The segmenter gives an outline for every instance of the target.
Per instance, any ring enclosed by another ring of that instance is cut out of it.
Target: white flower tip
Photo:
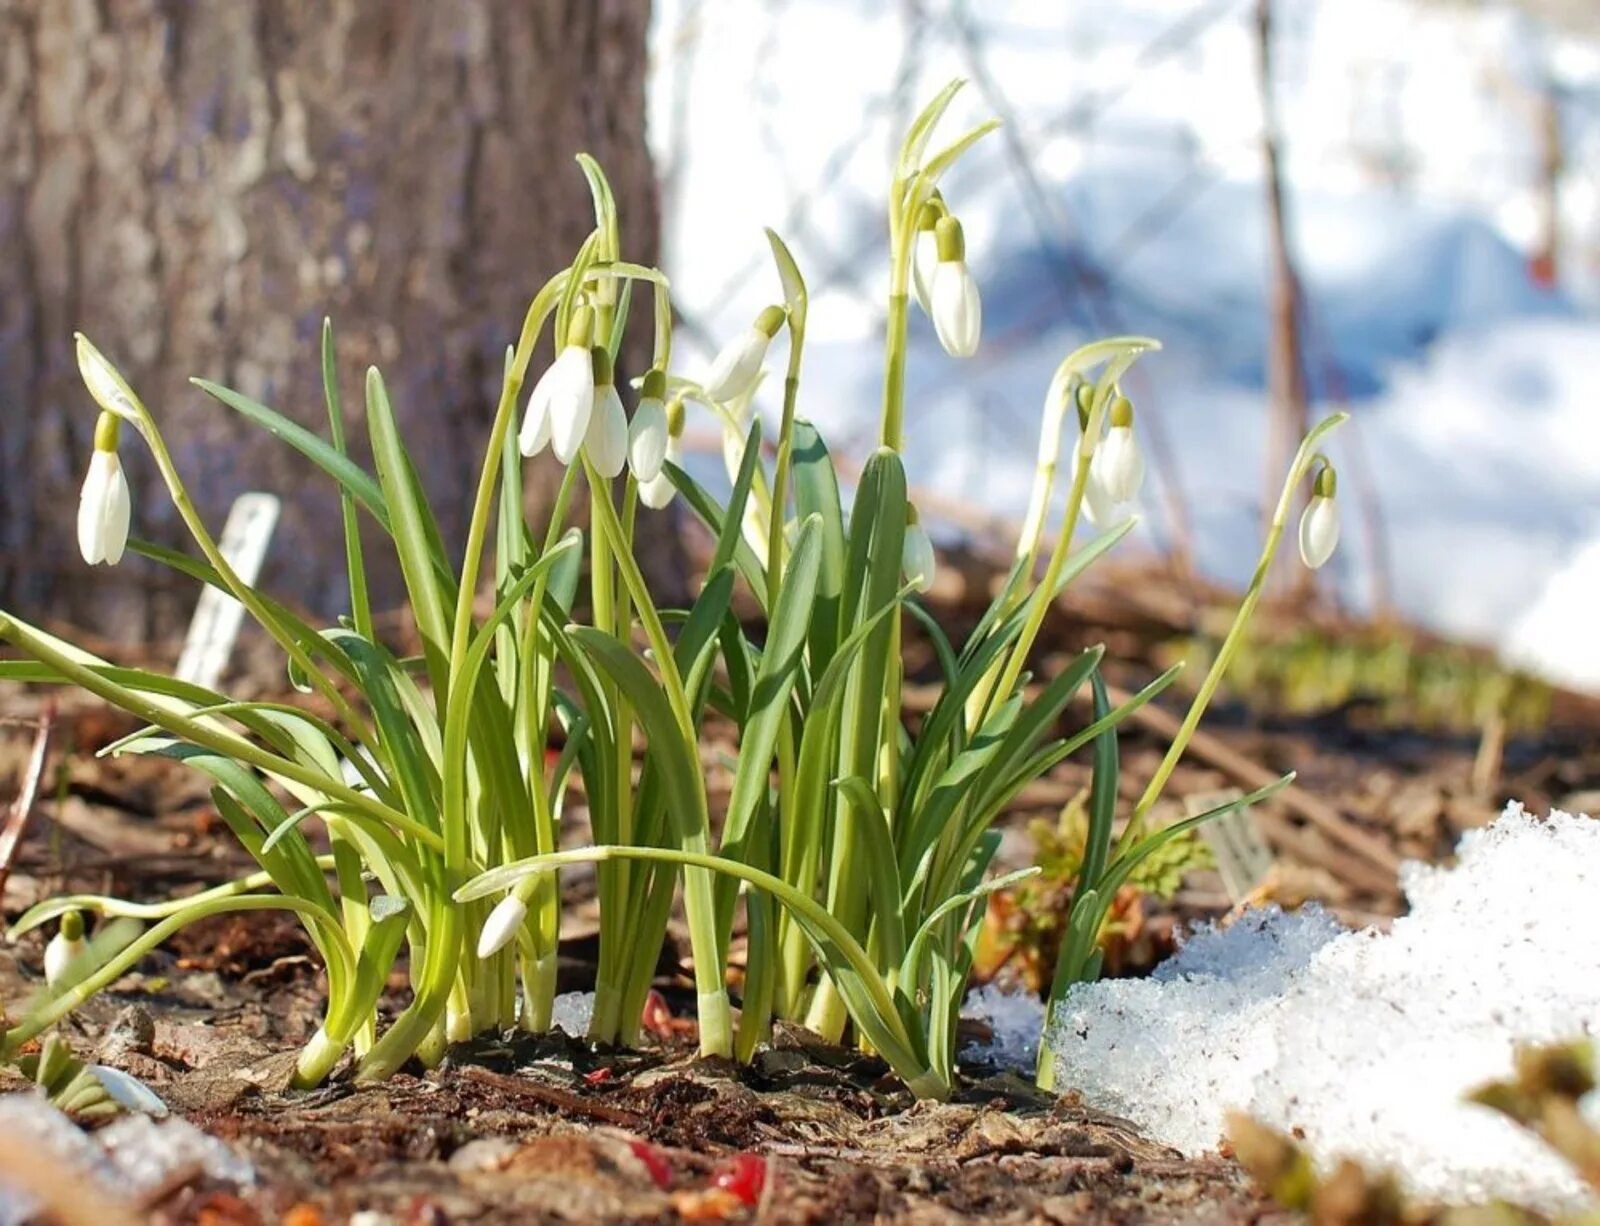
[[[620,474],[627,461],[629,446],[629,434],[626,414],[614,385],[606,385],[596,391],[584,443],[585,452],[598,473],[607,480]]]
[[[476,955],[482,960],[491,957],[513,940],[525,921],[527,914],[527,906],[514,892],[506,896],[491,912],[480,933]]]
[[[152,1089],[141,1080],[118,1069],[104,1065],[96,1064],[88,1066],[91,1072],[111,1099],[127,1110],[161,1118],[170,1114],[170,1108]]]
[[[49,987],[56,987],[64,983],[73,963],[86,952],[87,944],[81,935],[75,938],[68,937],[59,932],[47,943],[43,959],[46,982]]]
[[[1132,426],[1113,426],[1094,457],[1094,463],[1099,470],[1100,482],[1105,493],[1114,504],[1132,502],[1137,496],[1145,477],[1145,463]]]
[[[754,385],[759,375],[771,338],[757,326],[751,326],[746,332],[727,343],[717,355],[708,371],[702,386],[709,399],[720,403],[725,403],[736,399]]]
[[[579,345],[568,345],[540,382],[542,387],[548,379],[549,441],[558,460],[565,465],[571,464],[584,444],[593,412],[596,392],[590,351]],[[541,389],[535,388],[535,397]]]
[[[931,315],[940,343],[952,357],[970,357],[976,352],[981,334],[981,301],[977,287],[963,260],[946,260],[939,263],[935,271],[931,291]]]
[[[79,551],[88,565],[116,565],[124,554],[131,517],[131,495],[119,458],[114,451],[97,450],[93,454],[80,496],[77,525]]]
[[[1330,559],[1338,544],[1340,532],[1340,523],[1336,500],[1332,497],[1317,495],[1311,499],[1301,517],[1299,535],[1299,547],[1303,562],[1309,569],[1318,569]]]
[[[665,408],[659,399],[646,398],[641,400],[629,425],[628,462],[635,479],[642,484],[654,481],[662,471],[668,444],[668,428]]]

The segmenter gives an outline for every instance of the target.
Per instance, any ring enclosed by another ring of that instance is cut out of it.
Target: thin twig
[[[3,896],[17,850],[36,800],[44,769],[50,736],[56,713],[55,698],[47,699],[39,717],[33,747],[19,793],[11,805],[3,827],[0,831],[0,898]]]

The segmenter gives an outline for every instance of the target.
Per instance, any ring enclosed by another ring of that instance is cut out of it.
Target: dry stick
[[[0,897],[3,897],[14,859],[36,800],[44,769],[50,735],[55,717],[56,703],[53,697],[46,700],[39,718],[32,751],[22,785],[0,830]]]
[[[1274,800],[1322,830],[1330,839],[1384,871],[1380,873],[1369,872],[1369,884],[1391,891],[1400,863],[1400,857],[1381,839],[1359,828],[1335,807],[1292,784],[1278,793]],[[1255,789],[1271,784],[1278,776],[1272,771],[1206,732],[1196,731],[1189,742],[1188,753],[1225,772],[1246,788]],[[1152,703],[1136,709],[1128,719],[1169,740],[1179,730],[1179,718]],[[1106,687],[1113,706],[1128,702],[1132,695],[1116,686]]]

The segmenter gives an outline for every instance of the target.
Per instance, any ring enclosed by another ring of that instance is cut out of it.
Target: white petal
[[[934,275],[931,296],[931,314],[940,342],[949,354],[958,357],[969,357],[976,351],[981,333],[981,302],[975,280],[971,276],[963,260],[940,261]]]
[[[553,378],[557,369],[555,365],[547,369],[535,385],[529,397],[518,439],[520,453],[525,457],[532,457],[540,453],[549,443],[551,435],[551,423],[550,408]]]
[[[513,892],[506,895],[491,912],[481,930],[477,947],[477,955],[481,960],[490,957],[514,939],[526,919],[528,906]]]
[[[660,510],[669,505],[677,490],[668,477],[664,469],[652,480],[641,484],[639,488],[639,499],[649,509]],[[669,439],[666,452],[666,459],[681,467],[682,452],[680,440]]]
[[[129,487],[122,466],[117,462],[108,488],[104,510],[102,545],[104,550],[104,560],[107,565],[115,565],[120,562],[126,546],[131,518],[131,499]]]
[[[1103,487],[1099,470],[1099,447],[1091,458],[1080,511],[1091,526],[1102,528],[1111,526],[1115,519],[1115,504]],[[1075,479],[1082,448],[1081,434],[1072,454],[1072,466],[1068,479]]]
[[[629,439],[627,417],[619,396],[614,386],[608,385],[596,391],[583,449],[600,475],[608,479],[616,477],[622,470],[627,460]]]
[[[112,1100],[126,1109],[159,1118],[166,1117],[170,1112],[168,1106],[152,1089],[139,1079],[118,1069],[103,1065],[95,1064],[88,1067]]]
[[[106,563],[113,564],[121,558],[126,541],[131,510],[128,487],[116,453],[95,450],[80,495],[77,525],[79,547],[84,560],[91,565]]]
[[[1132,502],[1137,496],[1145,475],[1145,464],[1132,426],[1124,427],[1113,426],[1093,458],[1093,464],[1099,470],[1100,484],[1106,495],[1116,504]]]
[[[559,461],[564,464],[572,464],[585,440],[594,406],[595,394],[591,355],[581,346],[567,346],[550,373],[556,378],[551,387],[549,406],[551,444]]]
[[[913,250],[912,270],[913,292],[920,309],[926,314],[931,313],[931,288],[935,271],[939,262],[936,235],[933,229],[918,231]]]
[[[734,399],[753,385],[759,373],[771,339],[757,327],[751,326],[745,333],[727,343],[715,358],[702,384],[708,398],[718,402],[726,402]]]
[[[1326,563],[1332,555],[1338,543],[1340,532],[1339,512],[1334,498],[1323,496],[1313,496],[1306,508],[1300,521],[1299,546],[1302,559],[1308,568],[1317,569]]]
[[[87,950],[87,942],[81,937],[75,940],[70,940],[58,932],[47,944],[44,955],[43,962],[47,985],[55,986],[61,983],[72,963]]]
[[[926,592],[932,585],[936,569],[936,558],[931,541],[921,523],[907,525],[903,542],[902,557],[902,569],[906,580],[919,592]]]
[[[635,478],[641,483],[650,482],[660,474],[666,455],[668,431],[665,407],[659,399],[651,397],[640,400],[629,426],[628,462]]]

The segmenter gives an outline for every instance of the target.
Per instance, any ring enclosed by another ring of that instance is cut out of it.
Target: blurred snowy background
[[[990,113],[1006,121],[944,184],[986,299],[984,348],[965,364],[949,359],[913,311],[907,459],[913,484],[1020,519],[1032,471],[1039,403],[1054,363],[1087,337],[1135,331],[1165,342],[1130,384],[1155,460],[1144,494],[1143,547],[1184,551],[1203,573],[1239,582],[1254,564],[1265,475],[1269,254],[1256,0],[657,0],[652,38],[651,139],[663,179],[665,260],[686,325],[686,351],[704,356],[778,294],[760,227],[778,228],[807,270],[813,305],[801,407],[843,452],[865,453],[875,429],[886,263],[883,193],[897,138],[917,107],[954,74],[972,79],[942,130],[950,137]],[[1341,600],[1356,610],[1392,609],[1444,633],[1498,645],[1508,657],[1571,683],[1600,688],[1600,11],[1593,1],[1277,0],[1272,43],[1289,237],[1302,284],[1303,365],[1314,419],[1342,405],[1355,415],[1335,446],[1348,494],[1345,546],[1330,569]]]

